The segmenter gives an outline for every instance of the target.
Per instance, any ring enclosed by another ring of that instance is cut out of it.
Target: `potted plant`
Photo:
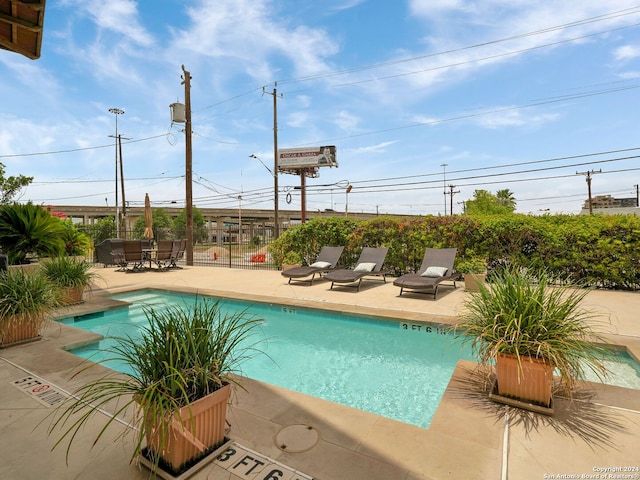
[[[462,260],[458,263],[457,270],[464,274],[465,290],[475,292],[479,291],[479,284],[485,284],[487,273],[487,260],[483,257],[470,257]]]
[[[226,410],[232,383],[236,383],[236,376],[241,362],[258,351],[249,336],[262,320],[247,316],[246,312],[224,313],[218,300],[198,298],[194,305],[180,305],[159,309],[148,307],[145,311],[149,324],[141,329],[139,337],[118,338],[106,361],[124,362],[129,368],[129,374],[112,373],[81,386],[73,399],[60,406],[50,427],[50,433],[59,428],[64,429],[55,446],[68,439],[67,455],[74,438],[92,416],[114,399],[125,398],[118,403],[116,415],[133,408],[132,430],[135,437],[132,461],[141,456],[144,462],[155,472],[160,468],[174,476],[181,475],[201,459],[227,444],[225,433]],[[99,440],[106,428],[116,420],[115,415],[108,419],[95,441]]]
[[[600,380],[606,374],[602,362],[603,349],[596,344],[604,341],[599,335],[595,334],[589,322],[593,319],[593,314],[579,306],[589,291],[569,285],[553,285],[549,274],[545,271],[525,272],[513,267],[506,267],[492,277],[491,289],[483,284],[466,302],[465,311],[456,327],[457,333],[470,342],[481,363],[488,364],[495,362],[497,386],[495,400],[514,399],[523,402],[520,406],[530,404],[550,409],[551,405],[554,370],[559,374],[560,385],[571,395],[576,379],[582,378],[585,368],[592,370]]]
[[[302,256],[298,253],[294,251],[288,251],[284,256],[282,263],[282,271],[301,266],[303,261]]]
[[[54,285],[60,288],[62,293],[62,300],[63,304],[71,304],[83,302],[83,295],[85,290],[92,287],[97,275],[96,273],[91,270],[91,265],[85,261],[76,257],[63,256],[59,256],[42,263],[41,269],[46,278]]]
[[[52,288],[47,278],[39,271],[29,272],[19,269],[9,269],[0,273],[0,344],[3,346],[30,340],[37,338],[43,326],[49,319],[51,313],[60,303],[56,290]]]

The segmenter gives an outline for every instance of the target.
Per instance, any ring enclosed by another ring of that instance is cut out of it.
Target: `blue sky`
[[[115,205],[115,117],[108,109],[118,107],[126,112],[118,117],[118,132],[129,139],[123,143],[125,198],[130,205],[141,206],[148,191],[154,207],[185,204],[185,138],[182,125],[170,124],[169,103],[184,102],[181,64],[191,73],[194,202],[195,206],[238,208],[241,194],[243,208],[273,208],[273,181],[269,172],[252,154],[273,168],[273,89],[277,88],[278,145],[282,148],[336,145],[339,168],[321,168],[319,178],[307,179],[307,210],[345,210],[347,184],[353,185],[348,201],[349,211],[438,215],[450,210],[449,184],[454,186],[453,211],[458,214],[476,189],[513,191],[519,213],[579,212],[588,192],[583,172],[603,170],[592,177],[592,193],[634,198],[640,178],[640,3],[623,0],[544,1],[506,0],[327,0],[320,2],[292,0],[51,0],[47,2],[41,59],[34,61],[0,49],[0,159],[9,175],[34,175],[34,183],[23,191],[20,200],[51,205]],[[280,174],[280,209],[300,209],[299,176]]]

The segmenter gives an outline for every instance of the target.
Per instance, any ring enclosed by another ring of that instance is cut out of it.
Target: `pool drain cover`
[[[316,445],[319,439],[319,434],[314,428],[308,425],[300,424],[283,427],[276,435],[275,442],[278,448],[286,452],[297,453],[304,452],[310,449]]]

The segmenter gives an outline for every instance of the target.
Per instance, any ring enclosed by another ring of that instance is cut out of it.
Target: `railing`
[[[240,236],[238,226],[234,225],[210,229],[201,228],[194,231],[193,262],[194,266],[205,266],[250,269],[278,269],[268,252],[268,246],[273,240],[272,226],[268,226],[261,224],[247,224],[242,226],[242,232]],[[154,240],[186,238],[184,232],[168,228],[154,229]],[[116,238],[115,232],[95,231],[88,226],[81,229],[84,233],[90,236],[94,245],[98,244],[106,238]],[[135,239],[140,236],[140,232],[126,232],[126,238]],[[185,265],[186,254],[178,263],[178,265]],[[282,225],[280,229],[280,233],[284,232],[289,225]]]

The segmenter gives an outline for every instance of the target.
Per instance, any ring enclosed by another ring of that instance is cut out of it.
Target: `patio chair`
[[[141,271],[145,270],[144,266],[144,262],[146,259],[143,252],[143,245],[141,240],[123,240],[123,254],[124,266],[120,267],[126,269],[126,271]],[[132,264],[131,268],[128,264]]]
[[[326,274],[326,278],[331,281],[331,290],[336,283],[346,287],[355,287],[358,292],[363,278],[370,276],[381,276],[384,283],[386,283],[386,272],[382,271],[382,267],[388,251],[388,247],[380,247],[376,248],[368,247],[364,247],[354,269],[341,269],[332,271]]]
[[[168,262],[168,266],[165,268],[183,268],[175,263],[180,260],[184,255],[186,248],[186,238],[181,240],[173,240],[172,249]]]
[[[173,246],[173,240],[158,240],[157,245],[156,257],[155,259],[159,270],[168,268]]]
[[[321,275],[335,269],[337,263],[344,249],[344,246],[333,247],[327,246],[323,246],[314,263],[308,266],[295,267],[280,272],[283,276],[288,278],[289,285],[292,280],[300,282],[309,282],[311,285],[316,275]]]
[[[437,291],[440,284],[445,281],[453,281],[453,287],[456,288],[455,280],[460,276],[454,269],[454,264],[457,252],[457,248],[427,248],[420,268],[417,273],[413,273],[405,274],[396,279],[393,284],[400,287],[400,297],[405,289],[418,293],[425,293],[432,294],[435,301],[437,295]]]

